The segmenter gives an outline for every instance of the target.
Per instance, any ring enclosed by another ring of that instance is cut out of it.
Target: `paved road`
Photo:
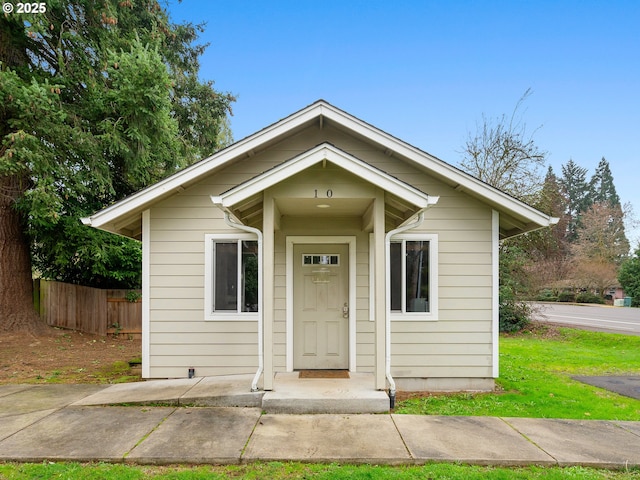
[[[631,335],[640,335],[640,308],[615,307],[588,305],[576,305],[556,303],[545,303],[543,304],[535,304],[538,313],[534,315],[535,319],[552,323],[563,324],[596,331],[619,333]]]

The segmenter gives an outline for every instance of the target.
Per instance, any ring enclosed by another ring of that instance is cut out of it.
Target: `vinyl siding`
[[[151,208],[150,271],[150,366],[151,378],[186,377],[188,368],[194,367],[197,375],[254,373],[257,366],[257,321],[204,321],[204,235],[212,233],[238,232],[224,224],[221,212],[212,205],[209,196],[219,194],[322,142],[327,141],[393,176],[430,194],[440,196],[439,204],[427,211],[421,232],[439,235],[439,312],[436,321],[412,321],[394,320],[392,324],[392,375],[399,377],[492,377],[492,244],[490,208],[399,159],[377,150],[370,145],[325,125],[325,129],[311,128],[250,157],[245,158],[204,178],[196,184]],[[275,372],[286,369],[286,236],[291,235],[354,235],[356,239],[356,369],[362,372],[374,371],[376,350],[374,344],[376,323],[370,321],[369,302],[369,234],[361,230],[362,218],[319,219],[321,218],[282,218],[275,236],[273,357]],[[345,174],[334,179],[341,186],[363,195],[372,187]],[[286,181],[272,189],[280,193],[301,188],[300,183]],[[303,172],[298,178],[307,187],[314,179]]]
[[[492,374],[492,209],[472,198],[420,172],[410,165],[337,132],[330,142],[391,175],[432,195],[441,196],[438,204],[427,211],[423,225],[410,233],[421,232],[438,235],[439,249],[438,262],[439,308],[437,321],[409,321],[393,320],[392,325],[391,365],[393,377],[473,377],[490,378]]]
[[[234,232],[224,223],[221,212],[212,205],[209,196],[223,191],[229,187],[228,178],[221,174],[219,186],[210,178],[155,206],[151,211],[150,272],[150,317],[149,350],[150,376],[156,378],[187,377],[189,368],[194,368],[198,376],[254,373],[258,365],[257,320],[204,321],[204,260],[205,234],[214,233]]]

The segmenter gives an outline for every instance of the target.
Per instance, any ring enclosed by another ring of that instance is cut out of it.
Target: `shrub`
[[[499,328],[501,332],[515,332],[520,330],[527,326],[530,322],[531,307],[524,302],[518,301],[511,288],[504,286],[500,286]]]
[[[575,302],[575,294],[572,292],[561,292],[558,294],[557,301],[560,302]]]
[[[576,302],[581,303],[589,303],[604,304],[605,302],[603,298],[599,295],[589,292],[583,292],[578,294],[576,298]]]
[[[536,298],[537,301],[544,301],[553,302],[557,301],[558,297],[557,296],[552,290],[548,289],[545,289],[540,292]]]

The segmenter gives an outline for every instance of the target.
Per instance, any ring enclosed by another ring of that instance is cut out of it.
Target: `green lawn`
[[[570,478],[585,480],[607,480],[640,479],[640,470],[620,472],[579,467],[553,468],[532,467],[522,468],[501,468],[447,464],[432,464],[421,466],[388,466],[286,463],[274,462],[234,466],[199,466],[153,467],[103,464],[84,465],[71,463],[15,464],[0,464],[0,479],[59,479],[140,480],[144,479],[165,480],[219,480],[231,478],[244,479],[289,479],[346,480],[371,479],[417,480],[430,479],[466,480],[483,479],[508,480],[531,479],[558,480]]]
[[[629,420],[640,421],[640,401],[587,385],[571,379],[571,375],[640,375],[640,337],[592,332],[567,328],[553,329],[541,325],[524,333],[500,337],[500,376],[496,383],[500,392],[485,394],[466,394],[438,395],[420,398],[414,398],[397,403],[396,413],[441,415],[466,415],[547,418]]]

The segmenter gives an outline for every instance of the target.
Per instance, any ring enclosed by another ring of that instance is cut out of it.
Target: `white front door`
[[[349,320],[348,290],[349,282],[349,247],[345,244],[295,244],[293,258],[294,265],[293,298],[294,369],[348,369],[349,365],[348,344]]]

